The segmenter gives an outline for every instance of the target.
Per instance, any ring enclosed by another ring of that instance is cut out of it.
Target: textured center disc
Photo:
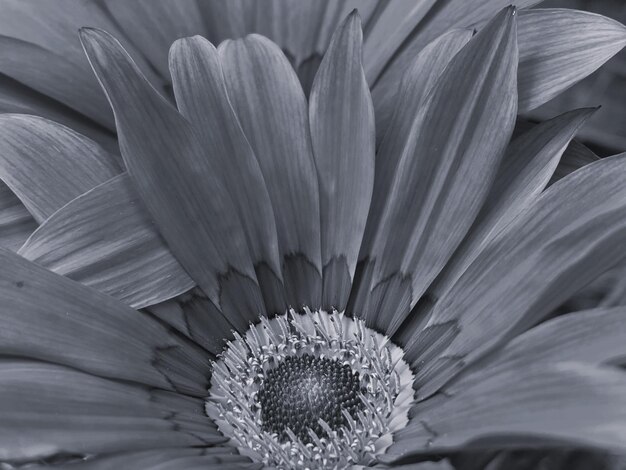
[[[319,423],[320,418],[333,430],[337,430],[346,424],[346,419],[341,410],[348,412],[353,418],[364,405],[358,395],[362,392],[358,372],[353,372],[351,368],[335,360],[305,354],[301,356],[291,356],[286,358],[276,367],[268,371],[263,385],[257,396],[261,410],[262,426],[266,432],[276,433],[282,442],[289,439],[285,432],[288,428],[305,443],[311,442],[308,429],[321,436],[328,434]]]

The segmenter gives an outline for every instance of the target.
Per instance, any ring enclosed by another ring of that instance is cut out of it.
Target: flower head
[[[197,35],[174,42],[169,58],[176,108],[158,93],[114,36],[92,27],[81,30],[83,47],[112,107],[123,161],[74,131],[41,118],[2,115],[3,178],[42,223],[17,253],[1,250],[0,295],[4,327],[0,332],[0,417],[13,428],[0,436],[0,458],[14,465],[44,463],[136,468],[248,467],[308,468],[395,467],[447,452],[505,442],[507,447],[568,442],[623,450],[626,378],[607,364],[624,356],[625,333],[622,308],[580,312],[534,326],[570,295],[622,259],[626,240],[626,156],[618,155],[576,170],[544,191],[567,144],[594,110],[584,109],[560,115],[511,139],[520,103],[537,103],[555,90],[520,87],[522,49],[517,40],[545,19],[530,11],[524,21],[513,7],[505,9],[478,31],[451,30],[425,47],[405,75],[386,132],[376,147],[374,108],[362,63],[362,34],[358,14],[352,13],[339,25],[317,70],[308,100],[288,59],[276,44],[258,34],[220,44],[218,48]],[[32,190],[25,176],[54,178],[56,184]],[[65,182],[86,179],[96,187],[85,192]],[[612,34],[626,42],[623,26],[610,23]]]

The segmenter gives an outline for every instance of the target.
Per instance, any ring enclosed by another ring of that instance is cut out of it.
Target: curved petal
[[[0,248],[0,299],[0,312],[3,324],[0,330],[0,355],[30,358],[64,365],[99,376],[140,383],[167,390],[178,390],[199,396],[207,395],[206,373],[209,367],[207,355],[168,331],[155,321],[108,296],[44,269],[7,250]]]
[[[99,124],[111,129],[113,124],[105,97],[98,91],[93,80],[80,79],[85,76],[85,69],[80,67],[58,54],[31,43],[14,38],[0,35],[0,73],[10,77],[66,105],[72,109],[92,119]]]
[[[445,69],[453,58],[467,43],[473,35],[472,30],[453,30],[441,36],[429,44],[415,57],[413,66],[409,68],[403,77],[396,94],[395,88],[393,99],[387,100],[388,106],[375,112],[377,141],[384,135],[377,152],[375,163],[375,177],[372,201],[359,257],[360,263],[371,257],[372,239],[378,229],[400,159],[414,131],[415,120],[423,118],[419,114],[428,103],[432,91]],[[373,96],[375,100],[377,91],[381,89],[374,89]]]
[[[206,29],[200,11],[197,0],[136,0],[132,1],[122,0],[105,0],[106,7],[126,35],[140,50],[165,80],[169,77],[168,56],[168,51],[173,42],[180,38],[197,34],[206,36]]]
[[[360,21],[355,11],[343,23],[335,33],[314,80],[310,97],[309,114],[312,144],[318,176],[320,200],[322,265],[323,269],[323,291],[322,306],[326,309],[334,308],[340,311],[345,309],[352,282],[372,194],[374,175],[375,134],[373,109],[361,62],[361,50],[362,36]]]
[[[414,57],[430,42],[445,32],[454,29],[471,27],[480,24],[484,24],[500,10],[512,4],[507,0],[450,0],[445,2],[437,2],[402,47],[401,51],[394,56],[380,76],[367,76],[373,88],[384,87],[394,88],[410,65]],[[517,8],[524,8],[532,6],[541,0],[520,0],[514,3]],[[377,112],[379,104],[375,99],[374,104]]]
[[[19,251],[20,255],[57,273],[112,296],[135,308],[139,308],[167,300],[192,288],[195,284],[176,260],[161,239],[135,191],[128,176],[124,173],[98,186],[68,203],[43,222]]]
[[[385,158],[381,163],[387,166],[387,158],[394,158],[388,153],[400,153],[386,150],[395,141],[397,145],[403,145],[409,133],[413,122],[419,109],[426,104],[431,91],[454,56],[464,47],[474,34],[472,29],[456,29],[448,32],[440,36],[424,47],[414,58],[411,65],[403,75],[398,87],[389,88],[377,87],[372,90],[373,100],[378,103],[375,115],[376,119],[377,142],[382,140],[377,160]],[[393,170],[397,162],[389,162]],[[388,182],[384,189],[388,190]]]
[[[626,241],[626,187],[622,184],[626,174],[626,153],[593,163],[564,178],[546,190],[533,205],[526,209],[485,247],[459,280],[434,307],[432,315],[425,329],[415,334],[405,350],[414,364],[421,364],[415,381],[424,398],[433,393],[459,371],[508,337],[531,326],[596,277],[624,259],[623,246]]]
[[[591,13],[567,9],[534,9],[520,12],[518,24],[518,39],[520,46],[520,61],[518,78],[519,90],[519,111],[524,112],[539,106],[592,73],[622,49],[626,44],[626,27],[618,22],[606,17]]]
[[[377,17],[375,22],[368,31],[364,46],[364,55],[367,59],[364,67],[368,83],[373,84],[387,63],[426,15],[437,2],[437,0],[396,0],[386,2],[385,7]]]
[[[626,307],[618,307],[610,309],[598,309],[566,314],[538,325],[515,338],[501,349],[494,352],[467,369],[460,377],[453,380],[445,389],[446,394],[454,394],[493,375],[509,370],[515,370],[535,364],[544,364],[569,361],[596,365],[604,363],[623,363],[626,358]]]
[[[0,177],[15,193],[38,222],[42,222],[59,208],[80,195],[118,174],[121,170],[116,156],[110,154],[96,143],[66,127],[39,117],[22,115],[1,115],[0,120]]]
[[[134,470],[254,470],[260,470],[260,465],[252,464],[248,458],[237,454],[235,448],[231,446],[225,445],[201,448],[172,448],[165,446],[158,449],[105,455],[80,462],[73,462],[68,468],[72,470],[109,470],[117,468],[126,468]],[[50,469],[45,465],[41,467],[34,466],[30,467],[38,470]]]
[[[82,103],[74,103],[84,109],[92,110],[96,114],[92,118],[109,129],[115,129],[112,114],[106,104],[106,98],[99,88],[83,52],[77,32],[82,27],[90,27],[101,28],[115,35],[138,60],[140,66],[154,84],[159,86],[163,83],[154,73],[137,49],[126,39],[105,7],[105,2],[94,0],[85,0],[77,2],[73,0],[56,0],[52,2],[45,0],[1,0],[0,5],[2,12],[0,16],[0,35],[17,39],[37,46],[63,58],[74,65],[76,73],[65,79],[76,82],[81,87],[89,87],[92,92],[82,97]],[[23,55],[24,67],[32,67],[27,64],[32,59],[27,55]],[[52,60],[47,63],[56,72],[57,64]]]
[[[258,162],[241,128],[228,99],[218,53],[211,43],[200,37],[180,39],[171,47],[170,60],[174,91],[179,110],[190,122],[196,131],[209,158],[215,162],[215,166],[235,204],[241,222],[260,285],[264,295],[268,312],[284,312],[286,308],[282,283],[282,271],[279,259],[275,219],[268,191]]]
[[[112,153],[119,154],[119,150],[116,138],[113,132],[90,121],[80,114],[58,102],[0,73],[0,113],[25,114],[39,116],[71,128],[100,144],[103,148]]]
[[[506,443],[506,447],[551,446],[561,447],[565,444],[605,448],[623,452],[626,447],[626,378],[621,370],[602,368],[578,363],[562,362],[548,365],[536,364],[532,366],[503,371],[465,389],[461,393],[418,406],[413,410],[414,416],[406,427],[396,434],[397,440],[390,448],[385,458],[395,458],[424,453],[436,453],[461,448],[492,448]]]
[[[177,406],[182,399],[173,397],[174,403],[164,402],[163,397],[145,388],[99,378],[61,366],[16,359],[0,360],[0,418],[3,424],[0,430],[0,459],[21,464],[49,459],[57,455],[89,456],[95,453],[131,451],[164,446],[179,447],[206,445],[221,442],[224,438],[209,419],[190,421],[191,413]],[[203,400],[195,401],[195,412],[202,412]]]
[[[4,247],[16,252],[26,240],[37,228],[37,224],[28,211],[21,202],[14,194],[8,186],[0,181],[0,247]]]
[[[291,66],[279,48],[269,40],[257,35],[251,35],[242,40],[228,41],[221,44],[218,50],[222,62],[228,94],[241,125],[257,157],[272,201],[278,234],[279,251],[283,261],[283,271],[288,304],[296,308],[306,305],[316,309],[321,303],[321,264],[319,195],[316,171],[312,154],[306,98]]]
[[[373,238],[370,263],[373,270],[368,305],[364,308],[366,321],[381,331],[393,334],[429,285],[444,266],[472,224],[485,198],[513,129],[517,104],[515,84],[517,57],[514,8],[502,12],[458,53],[443,73],[429,103],[416,120],[411,136],[404,149],[378,229]]]
[[[526,9],[519,12],[518,25],[519,62],[518,76],[519,112],[537,107],[593,72],[611,57],[624,47],[626,39],[624,26],[603,16],[574,10],[544,9]],[[392,61],[373,87],[374,105],[377,112],[385,107],[393,96],[393,91],[412,62],[413,57],[429,42],[447,29],[480,24],[494,12],[509,2],[497,0],[456,0],[441,3],[441,7],[435,6],[424,21],[424,26],[404,45],[402,50]],[[515,2],[520,9],[540,2],[535,0]]]
[[[209,158],[192,126],[151,87],[119,42],[105,32],[92,29],[83,29],[80,34],[87,54],[114,110],[123,159],[136,189],[172,252],[190,275],[216,305],[222,309],[238,328],[244,329],[263,312],[264,306],[242,228],[233,203],[216,168],[216,163]]]
[[[600,157],[584,145],[574,139],[566,149],[549,183],[551,185],[560,179],[566,176],[576,170],[596,161],[600,160]]]
[[[440,298],[454,284],[492,238],[526,208],[533,204],[547,185],[565,149],[575,134],[595,111],[591,109],[583,109],[570,112],[539,124],[529,131],[511,142],[483,206],[472,227],[467,235],[435,282],[429,287],[429,295],[435,300]]]

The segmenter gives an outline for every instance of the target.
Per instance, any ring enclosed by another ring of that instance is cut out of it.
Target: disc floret
[[[368,465],[391,444],[393,432],[404,427],[412,397],[412,373],[403,358],[403,351],[382,335],[366,327],[362,321],[337,312],[312,311],[305,309],[304,315],[292,311],[272,319],[262,318],[259,324],[250,326],[244,337],[236,334],[214,365],[210,394],[206,407],[208,415],[217,422],[220,429],[242,453],[269,466],[294,469],[317,468],[340,469],[353,464]]]

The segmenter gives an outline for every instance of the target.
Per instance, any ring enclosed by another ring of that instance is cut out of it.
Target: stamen
[[[361,320],[350,318],[340,313],[312,312],[306,308],[304,316],[293,312],[272,319],[262,318],[260,323],[251,327],[244,336],[236,335],[214,366],[207,412],[216,422],[221,430],[242,453],[263,464],[281,469],[302,469],[306,468],[339,469],[355,464],[368,465],[392,443],[391,434],[405,425],[412,396],[412,373],[402,357],[402,351],[385,337],[367,328]]]

